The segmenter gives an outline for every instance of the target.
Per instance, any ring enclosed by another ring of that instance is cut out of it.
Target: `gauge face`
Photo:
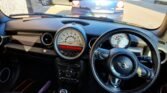
[[[110,42],[112,46],[112,47],[117,48],[123,48],[127,47],[129,43],[129,39],[127,34],[119,33],[121,34],[116,34],[111,37]]]
[[[85,40],[81,32],[75,29],[69,28],[65,29],[64,29],[60,31],[57,37],[56,43],[57,47],[57,51],[60,55],[61,56],[64,58],[69,59],[74,59],[80,56],[80,55],[83,51],[85,47]]]

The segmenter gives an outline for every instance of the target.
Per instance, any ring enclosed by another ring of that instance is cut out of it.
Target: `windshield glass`
[[[159,27],[162,23],[166,13],[167,13],[167,0],[0,0],[0,10],[4,12],[7,15],[20,14],[37,13],[56,14],[70,16],[76,17],[83,16],[102,17],[110,18],[111,19],[121,21],[132,24],[142,27],[150,29],[155,29]]]

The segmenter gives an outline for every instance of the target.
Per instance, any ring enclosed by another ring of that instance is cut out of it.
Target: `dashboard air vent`
[[[53,43],[53,37],[51,33],[44,33],[43,35],[42,33],[41,40],[42,44],[46,46],[51,46]]]
[[[68,24],[73,23],[79,24],[83,26],[85,26],[89,25],[89,23],[81,21],[71,20],[66,20],[61,22],[64,24]]]
[[[161,64],[164,64],[167,60],[167,54],[165,53],[166,52],[160,49],[159,50],[159,51],[161,59]]]

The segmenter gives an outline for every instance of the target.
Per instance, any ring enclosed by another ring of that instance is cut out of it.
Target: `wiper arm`
[[[51,14],[39,13],[31,13],[29,14],[14,14],[9,16],[12,18],[23,18],[31,16],[38,16],[42,18],[56,17],[65,17],[62,15]]]
[[[105,17],[97,17],[85,16],[80,16],[77,18],[82,19],[95,20],[100,21],[111,22],[115,22],[115,20]]]

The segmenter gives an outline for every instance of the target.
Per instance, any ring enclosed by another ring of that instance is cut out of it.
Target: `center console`
[[[75,60],[71,61],[67,60],[69,61],[63,59],[57,58],[55,63],[56,65],[57,70],[55,71],[57,71],[57,75],[59,87],[59,90],[63,90],[61,89],[65,90],[64,89],[68,91],[77,91],[78,90],[75,90],[79,88],[75,88],[79,86],[80,82],[81,78],[82,80],[82,75],[84,71],[84,62],[81,60]],[[67,92],[67,93],[71,93],[72,92]],[[73,92],[74,93],[76,92]]]

